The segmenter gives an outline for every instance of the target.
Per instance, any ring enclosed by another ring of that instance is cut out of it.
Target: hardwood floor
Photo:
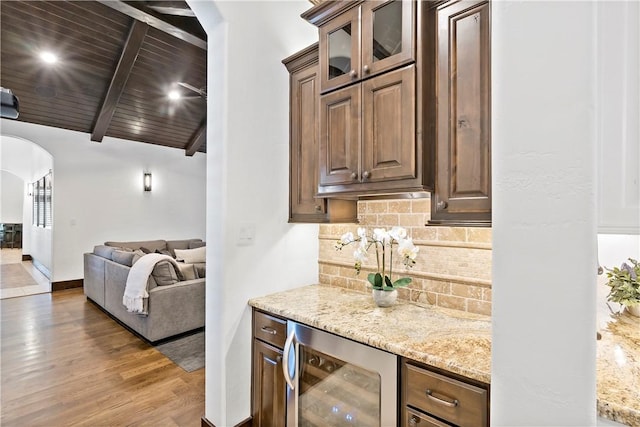
[[[127,331],[86,299],[80,289],[1,300],[0,423],[3,427],[114,426],[200,426],[204,410],[204,368],[188,374],[154,348]]]

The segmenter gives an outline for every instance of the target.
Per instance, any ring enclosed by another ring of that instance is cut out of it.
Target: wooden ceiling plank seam
[[[107,41],[107,38],[116,43],[121,39],[123,33],[126,33],[126,28],[122,31],[116,32],[115,28],[111,28],[106,25],[102,25],[98,22],[90,22],[91,25],[83,25],[87,20],[87,16],[82,16],[75,18],[68,15],[64,16],[53,13],[51,10],[41,10],[36,13],[31,9],[31,11],[18,9],[10,13],[3,12],[4,20],[7,20],[7,17],[29,23],[29,27],[42,29],[48,32],[54,31],[65,35],[65,31],[72,32],[79,34],[87,34],[97,40]],[[56,21],[52,20],[53,17],[58,17]],[[76,31],[77,27],[83,31]],[[99,29],[103,27],[105,31]]]
[[[206,51],[207,47],[207,42],[154,16],[142,11],[119,0],[96,0],[99,2],[111,8],[119,11],[135,19],[143,22],[152,27],[167,33],[177,38],[200,48],[201,49]]]
[[[185,148],[185,156],[193,156],[204,143],[206,139],[206,120],[204,120],[200,126],[191,139],[190,139]]]
[[[92,141],[100,142],[106,133],[107,129],[112,118],[118,102],[135,61],[147,31],[148,25],[140,21],[134,20],[130,31],[124,46],[122,53],[103,103],[97,116],[91,137]]]

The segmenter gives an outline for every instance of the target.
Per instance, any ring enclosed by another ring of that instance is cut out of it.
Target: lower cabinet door
[[[282,351],[259,340],[254,340],[253,361],[253,427],[284,427],[286,423],[286,384],[284,378],[282,366]]]

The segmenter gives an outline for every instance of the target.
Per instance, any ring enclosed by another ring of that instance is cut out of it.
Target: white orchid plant
[[[360,273],[362,265],[367,259],[369,249],[373,246],[375,250],[377,266],[377,272],[368,274],[368,280],[374,289],[388,291],[409,285],[413,279],[406,277],[392,281],[393,257],[393,249],[397,244],[397,253],[402,259],[403,264],[408,268],[413,267],[419,250],[413,243],[411,238],[407,236],[406,228],[396,226],[388,230],[381,228],[375,228],[369,236],[366,229],[362,227],[357,228],[357,237],[351,232],[345,233],[335,245],[337,251],[351,244],[357,244],[354,254],[356,275]],[[388,257],[388,271],[387,267],[387,255]]]

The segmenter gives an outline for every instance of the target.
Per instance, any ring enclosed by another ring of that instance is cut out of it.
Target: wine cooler
[[[288,337],[284,348],[283,365],[284,376],[287,383],[287,427],[388,427],[397,425],[397,356],[350,340],[291,321],[287,321]]]

